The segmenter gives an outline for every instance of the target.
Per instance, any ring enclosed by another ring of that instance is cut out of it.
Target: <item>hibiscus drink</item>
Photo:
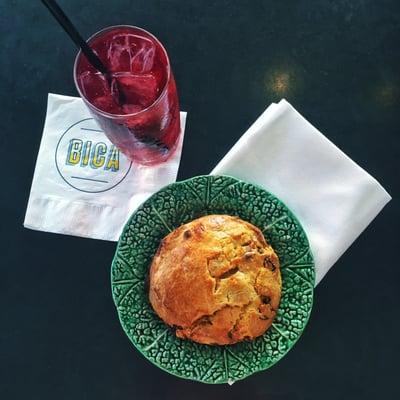
[[[178,144],[180,132],[180,124],[179,105],[176,87],[168,56],[163,46],[154,36],[140,28],[129,26],[116,26],[102,30],[90,38],[88,43],[101,60],[109,72],[107,76],[95,69],[81,52],[77,55],[74,70],[74,77],[78,91],[106,135],[121,151],[133,161],[146,165],[152,165],[165,161],[171,156]]]

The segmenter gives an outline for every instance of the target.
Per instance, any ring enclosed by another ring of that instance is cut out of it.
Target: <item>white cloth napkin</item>
[[[305,119],[284,99],[277,104],[271,104],[240,139],[213,170],[211,174],[223,174],[230,175],[261,186],[281,199],[296,215],[306,232],[315,261],[317,285],[331,267],[390,200],[390,196],[376,180],[347,156]]]
[[[156,166],[147,167],[132,163],[112,145],[95,121],[80,98],[49,94],[46,118],[25,218],[24,226],[31,229],[113,241],[117,241],[125,223],[132,212],[153,193],[176,180],[181,154],[186,118],[186,113],[180,112],[182,132],[177,149],[169,160]]]

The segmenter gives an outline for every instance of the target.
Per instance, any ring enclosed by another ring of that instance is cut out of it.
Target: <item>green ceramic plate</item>
[[[177,376],[207,383],[232,383],[271,366],[284,356],[293,346],[301,334],[308,320],[312,306],[314,282],[314,265],[307,238],[297,219],[279,199],[259,187],[227,176],[200,176],[185,181],[172,184],[160,190],[140,206],[127,223],[120,238],[112,266],[111,276],[113,297],[123,329],[136,348],[149,360],[162,369]],[[209,346],[178,339],[173,332],[153,311],[148,300],[148,290],[147,283],[149,266],[162,238],[180,225],[207,214],[227,214],[237,216],[259,227],[279,256],[282,276],[282,293],[280,305],[272,327],[262,336],[252,341],[226,346]]]

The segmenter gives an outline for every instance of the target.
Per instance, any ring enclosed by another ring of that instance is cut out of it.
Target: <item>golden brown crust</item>
[[[164,238],[153,260],[150,270],[150,301],[157,314],[169,325],[175,327],[177,336],[206,344],[232,344],[245,339],[252,339],[263,334],[271,325],[280,301],[281,289],[281,281],[279,260],[272,247],[267,244],[260,230],[251,224],[236,217],[225,215],[209,215],[195,220],[178,228]]]

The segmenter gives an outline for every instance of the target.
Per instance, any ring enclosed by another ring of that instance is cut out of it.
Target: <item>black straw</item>
[[[104,74],[109,74],[109,72],[97,55],[93,51],[88,45],[63,11],[59,6],[54,0],[42,0],[42,2],[48,9],[64,29],[77,46],[81,49],[84,54],[93,67]]]

